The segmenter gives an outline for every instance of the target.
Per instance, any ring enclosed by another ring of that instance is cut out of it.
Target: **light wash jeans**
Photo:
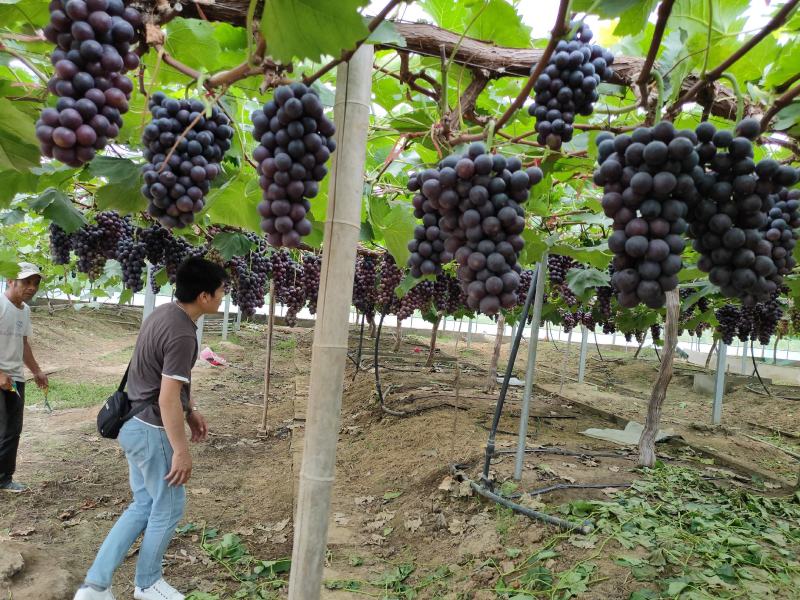
[[[171,468],[173,452],[168,440],[165,430],[150,426],[134,418],[125,423],[117,437],[129,462],[130,486],[133,493],[133,501],[117,521],[103,543],[92,566],[87,574],[85,582],[103,588],[111,587],[114,572],[121,563],[135,540],[144,531],[136,568],[135,585],[141,588],[149,587],[162,577],[162,562],[163,556],[175,532],[176,526],[183,514],[185,505],[185,486],[168,486],[164,478]]]

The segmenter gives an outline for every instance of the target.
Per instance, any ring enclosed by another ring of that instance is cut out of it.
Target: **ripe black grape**
[[[547,65],[534,84],[534,101],[529,107],[529,115],[536,117],[537,142],[557,150],[563,142],[571,141],[574,132],[573,125],[576,115],[592,115],[593,105],[599,98],[598,87],[601,82],[609,80],[613,73],[611,66],[615,57],[599,45],[589,43],[594,35],[587,24],[579,24],[572,41],[560,40]],[[614,163],[609,163],[606,169],[615,169]]]
[[[631,135],[623,134],[615,137],[607,132],[597,136],[599,166],[594,175],[595,184],[604,186],[605,194],[601,202],[605,215],[613,219],[613,231],[608,241],[609,249],[614,253],[612,285],[617,290],[620,306],[631,308],[642,302],[651,308],[661,308],[666,302],[665,293],[678,286],[678,273],[682,267],[681,254],[685,246],[681,237],[687,227],[686,219],[689,208],[697,204],[697,193],[692,175],[699,162],[698,152],[694,149],[695,132],[675,130],[671,123],[662,122],[651,128],[637,128]]]
[[[52,0],[49,5],[51,22],[44,28],[45,39],[57,45],[51,56],[55,73],[48,83],[48,90],[60,98],[54,108],[45,108],[36,124],[36,135],[39,140],[42,154],[73,167],[81,166],[93,158],[96,151],[104,148],[110,138],[116,137],[122,125],[121,115],[126,112],[133,84],[124,73],[139,66],[139,57],[130,47],[142,26],[141,14],[135,9],[115,0],[111,2],[85,2],[81,0]]]
[[[227,116],[216,107],[212,107],[210,116],[204,116],[205,106],[200,100],[179,100],[168,97],[161,92],[157,92],[149,99],[149,108],[153,119],[143,130],[142,141],[145,148],[144,155],[148,162],[142,169],[144,183],[141,189],[142,193],[149,201],[148,212],[168,228],[184,227],[194,221],[194,215],[204,208],[204,197],[210,189],[211,183],[221,171],[220,162],[225,152],[230,148],[233,131]]]
[[[354,305],[357,311],[365,315],[367,319],[371,321],[375,314],[375,308],[378,296],[377,281],[378,274],[377,272],[376,257],[370,254],[366,254],[357,256],[355,268],[354,280],[352,297]]]
[[[50,243],[52,262],[57,265],[67,265],[70,261],[70,257],[71,245],[70,236],[60,227],[56,223],[51,223],[49,230]]]
[[[521,268],[516,259],[525,244],[521,234],[525,226],[524,209],[519,205],[528,199],[530,188],[542,180],[542,173],[536,166],[523,171],[519,158],[488,154],[483,144],[474,142],[465,155],[451,155],[441,161],[437,168],[427,169],[410,177],[408,187],[415,195],[412,201],[415,217],[422,219],[422,225],[417,227],[409,247],[411,254],[407,263],[414,277],[441,272],[441,265],[455,259],[458,264],[457,275],[467,299],[467,306],[492,316],[502,308],[511,308],[516,304]]]
[[[306,215],[310,209],[309,198],[315,197],[319,190],[319,183],[327,174],[326,162],[335,148],[335,126],[324,114],[324,109],[316,91],[296,81],[290,85],[276,88],[273,99],[252,113],[253,135],[259,143],[252,155],[259,166],[259,183],[263,191],[263,199],[258,208],[263,231],[267,234],[270,245],[277,247],[298,247],[302,238],[311,232],[312,226]]]

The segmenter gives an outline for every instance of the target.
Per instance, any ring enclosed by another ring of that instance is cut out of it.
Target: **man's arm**
[[[28,336],[23,336],[23,362],[33,374],[37,385],[41,388],[47,387],[48,383],[48,379],[47,375],[43,373],[35,358],[31,347],[28,341]]]
[[[190,479],[192,468],[192,461],[189,451],[184,425],[184,413],[180,397],[181,388],[184,382],[168,377],[162,377],[159,398],[159,406],[166,433],[173,451],[173,458],[170,472],[166,475],[165,479],[171,485],[184,485]]]

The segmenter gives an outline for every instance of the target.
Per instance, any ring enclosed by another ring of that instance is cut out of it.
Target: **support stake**
[[[714,396],[712,412],[712,424],[718,426],[721,422],[722,404],[723,400],[725,381],[726,360],[727,348],[726,344],[720,340],[718,347],[717,362],[715,378]]]
[[[533,385],[535,378],[536,359],[545,284],[545,280],[547,257],[545,253],[536,267],[536,280],[531,284],[536,286],[533,304],[533,314],[531,324],[525,382],[518,435],[517,450],[515,462],[514,480],[521,480],[527,437],[528,421],[530,410],[530,404]],[[524,322],[520,322],[520,328],[524,327]]]
[[[225,298],[223,315],[222,332],[222,341],[227,341],[228,335],[229,323],[230,301],[230,295],[226,295]]]
[[[271,376],[271,362],[273,343],[273,334],[275,315],[275,281],[271,278],[269,292],[269,314],[267,340],[267,347],[265,367],[265,373],[263,399],[263,410],[260,431],[266,435],[268,431],[267,425],[270,386]]]
[[[151,286],[151,277],[153,268],[151,264],[147,263],[147,271],[145,289],[145,296],[142,319],[143,321],[153,312],[155,305],[156,295]]]
[[[583,383],[584,379],[586,363],[589,329],[584,325],[582,325],[582,335],[579,359],[578,378],[578,383]]]
[[[361,207],[366,146],[370,115],[373,47],[366,43],[355,52],[349,62],[340,64],[337,69],[334,121],[337,127],[336,140],[338,148],[333,157],[323,241],[323,258],[310,370],[310,380],[304,451],[300,476],[298,500],[294,523],[294,538],[288,600],[316,600],[320,598],[323,570],[327,549],[327,532],[336,461],[344,371],[348,345],[348,331],[357,246],[361,227]]]

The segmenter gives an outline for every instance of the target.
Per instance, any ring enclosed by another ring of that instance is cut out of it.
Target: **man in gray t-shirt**
[[[209,429],[190,396],[191,369],[198,355],[195,321],[202,315],[216,313],[224,295],[223,285],[228,276],[222,267],[200,258],[190,258],[181,265],[177,273],[175,292],[176,302],[158,307],[143,323],[130,364],[127,388],[134,409],[146,407],[125,423],[117,437],[128,459],[133,502],[119,518],[104,541],[74,600],[114,600],[111,585],[114,572],[124,559],[135,540],[144,532],[136,565],[134,600],[183,600],[184,596],[165,581],[162,575],[162,560],[185,508],[185,484],[191,476],[192,464],[183,418],[190,428],[192,442],[204,441]]]

